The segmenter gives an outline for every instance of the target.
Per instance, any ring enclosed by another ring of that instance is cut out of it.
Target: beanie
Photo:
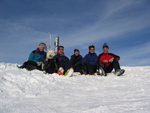
[[[106,42],[105,42],[103,46],[104,49],[105,47],[109,49],[109,47]]]

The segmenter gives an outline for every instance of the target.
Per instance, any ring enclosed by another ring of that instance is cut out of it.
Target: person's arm
[[[74,60],[72,55],[70,60],[71,64],[72,68],[73,66],[73,60]]]
[[[120,56],[116,55],[112,53],[109,53],[109,55],[113,56],[113,60],[120,60]]]
[[[87,60],[87,54],[82,60],[82,66]]]
[[[95,54],[95,65],[97,65],[97,63],[98,59],[97,54]]]
[[[70,68],[71,68],[71,63],[68,57],[65,56],[65,61]]]
[[[34,60],[35,56],[33,52],[31,52],[29,56],[28,60],[36,62]]]
[[[75,66],[81,65],[82,63],[82,58],[83,60],[82,56],[80,56],[78,61],[76,62]]]
[[[46,51],[45,53],[43,62],[44,61],[45,63],[46,59]]]
[[[106,57],[103,57],[103,53],[98,56],[100,57],[99,60],[100,61],[104,64],[110,62],[104,58]]]

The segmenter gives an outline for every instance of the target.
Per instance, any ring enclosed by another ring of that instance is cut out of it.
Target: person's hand
[[[108,61],[107,60],[103,60],[104,63],[108,63]]]
[[[40,62],[40,64],[43,64],[43,62]]]
[[[45,60],[48,61],[50,59],[48,58]]]
[[[111,62],[115,59],[114,58],[113,56],[110,60],[109,58],[109,62]]]

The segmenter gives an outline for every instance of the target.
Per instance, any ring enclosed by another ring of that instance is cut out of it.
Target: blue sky
[[[123,66],[150,66],[150,4],[150,0],[0,0],[0,62],[12,63],[16,63],[21,64],[28,59],[28,57],[31,51],[37,48],[40,42],[45,42],[49,47],[49,31],[52,35],[52,45],[56,36],[60,36],[60,44],[65,47],[65,54],[70,58],[75,48],[79,49],[82,56],[85,56],[88,52],[88,45],[95,45],[97,56],[102,52],[102,47],[103,43],[107,42],[110,48],[109,51],[118,55],[121,57],[120,64]]]

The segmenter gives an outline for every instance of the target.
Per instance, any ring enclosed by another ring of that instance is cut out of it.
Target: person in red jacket
[[[118,61],[120,60],[120,57],[119,56],[112,53],[107,52],[109,51],[109,47],[106,42],[105,44],[104,42],[103,49],[103,53],[100,54],[98,58],[98,66],[97,64],[98,70],[98,74],[100,75],[104,75],[104,76],[108,75],[105,73],[110,73],[114,68],[115,70],[115,74],[118,76],[122,75],[122,74],[126,71],[122,69],[121,70],[120,65]]]

